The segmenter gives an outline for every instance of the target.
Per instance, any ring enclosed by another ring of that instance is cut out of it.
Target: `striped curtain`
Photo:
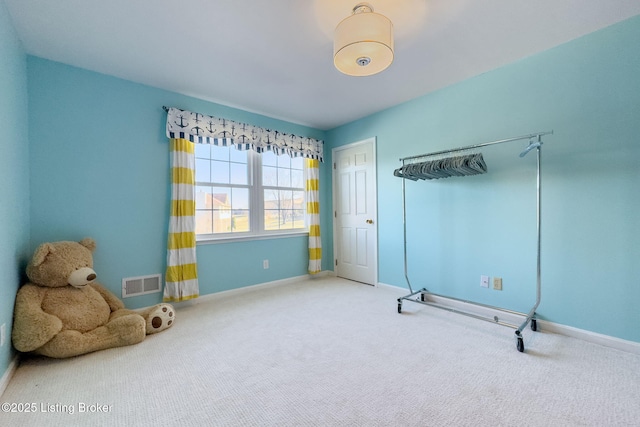
[[[187,139],[170,139],[171,163],[172,195],[167,250],[167,261],[166,280],[163,299],[166,302],[177,302],[197,298],[199,294],[197,274],[196,251],[195,216],[195,153],[194,144]]]
[[[307,209],[307,213],[309,228],[309,260],[308,273],[313,275],[319,273],[322,268],[321,264],[322,256],[321,237],[320,233],[319,200],[319,161],[315,159],[305,159],[307,172],[306,189]]]

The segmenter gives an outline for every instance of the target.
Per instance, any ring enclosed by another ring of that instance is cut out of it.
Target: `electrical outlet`
[[[493,280],[493,289],[496,290],[502,290],[502,278],[498,277],[494,277]]]
[[[270,260],[267,259],[263,260],[263,269],[269,269],[269,261]]]
[[[481,279],[480,284],[481,287],[488,288],[489,286],[489,276],[483,275],[481,275]]]
[[[3,323],[0,327],[0,347],[1,347],[5,345],[6,337],[6,323]]]

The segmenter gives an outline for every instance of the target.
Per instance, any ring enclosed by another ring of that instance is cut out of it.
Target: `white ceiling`
[[[389,68],[378,75],[360,78],[343,75],[334,68],[332,33],[336,23],[348,16],[357,0],[5,0],[26,53],[56,61],[319,129],[330,129],[555,46],[636,15],[640,14],[640,0],[369,0],[375,11],[386,15],[393,21],[395,30],[395,61]]]

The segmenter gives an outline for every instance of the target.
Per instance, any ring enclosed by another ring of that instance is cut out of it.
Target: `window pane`
[[[229,147],[217,146],[212,145],[211,148],[211,158],[215,160],[229,161]]]
[[[293,228],[293,211],[286,209],[288,210],[281,210],[280,213],[280,229],[289,229]]]
[[[196,171],[195,176],[196,182],[210,182],[210,160],[196,159],[195,164]]]
[[[291,187],[291,174],[289,169],[286,169],[278,168],[278,186],[283,187]]]
[[[229,151],[230,157],[230,161],[240,163],[247,163],[247,151],[243,151],[239,150],[234,147],[230,147]]]
[[[279,229],[279,217],[278,210],[272,210],[264,209],[264,224],[265,230],[271,231]]]
[[[232,217],[230,209],[225,210],[213,210],[213,233],[227,233],[232,231],[231,223]]]
[[[304,174],[302,170],[291,170],[291,186],[295,188],[304,188]]]
[[[289,190],[280,190],[279,193],[280,205],[280,209],[292,209],[293,207],[293,192]]]
[[[266,151],[261,154],[262,158],[262,162],[263,166],[277,166],[277,157],[273,152],[269,151]]]
[[[304,210],[305,208],[305,195],[303,191],[293,191],[293,206],[292,204],[293,209]]]
[[[293,228],[304,228],[305,226],[305,210],[294,210],[293,213]]]
[[[197,210],[195,219],[196,223],[196,234],[209,234],[213,232],[212,223],[212,211],[206,210]]]
[[[303,170],[304,166],[304,158],[302,157],[295,157],[291,159],[291,167],[292,169]]]
[[[231,188],[227,187],[213,187],[212,194],[212,208],[215,210],[227,209],[231,209]]]
[[[210,157],[210,146],[207,144],[194,144],[195,146],[195,156],[196,158],[200,158],[209,159]]]
[[[229,163],[220,161],[212,161],[211,164],[211,182],[220,183],[226,184],[229,183]]]
[[[249,212],[248,210],[235,210],[234,208],[232,219],[232,232],[245,232],[250,231]]]
[[[243,209],[249,210],[249,189],[245,188],[234,188],[232,191],[232,207],[234,210]]]
[[[291,163],[290,156],[286,154],[282,154],[284,155],[277,156],[278,167],[283,168],[290,168]]]
[[[264,210],[271,209],[279,209],[279,194],[278,190],[267,189],[263,191],[264,197]]]
[[[247,164],[231,163],[230,166],[231,179],[230,180],[232,184],[238,184],[245,185],[248,183]]]
[[[196,191],[195,195],[196,199],[196,209],[212,209],[213,207],[212,196],[212,192],[211,187],[207,186],[196,186]]]
[[[262,184],[265,186],[277,186],[277,169],[274,167],[267,166],[263,166],[263,180]]]

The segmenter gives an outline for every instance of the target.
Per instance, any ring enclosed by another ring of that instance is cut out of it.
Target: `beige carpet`
[[[511,329],[417,304],[405,303],[402,314],[397,313],[396,298],[405,294],[403,289],[376,288],[331,277],[234,294],[178,308],[176,326],[137,345],[64,360],[25,359],[0,400],[12,404],[27,404],[35,413],[0,413],[1,426],[205,426],[640,426],[640,356],[549,333],[525,330],[525,354],[516,351]]]

